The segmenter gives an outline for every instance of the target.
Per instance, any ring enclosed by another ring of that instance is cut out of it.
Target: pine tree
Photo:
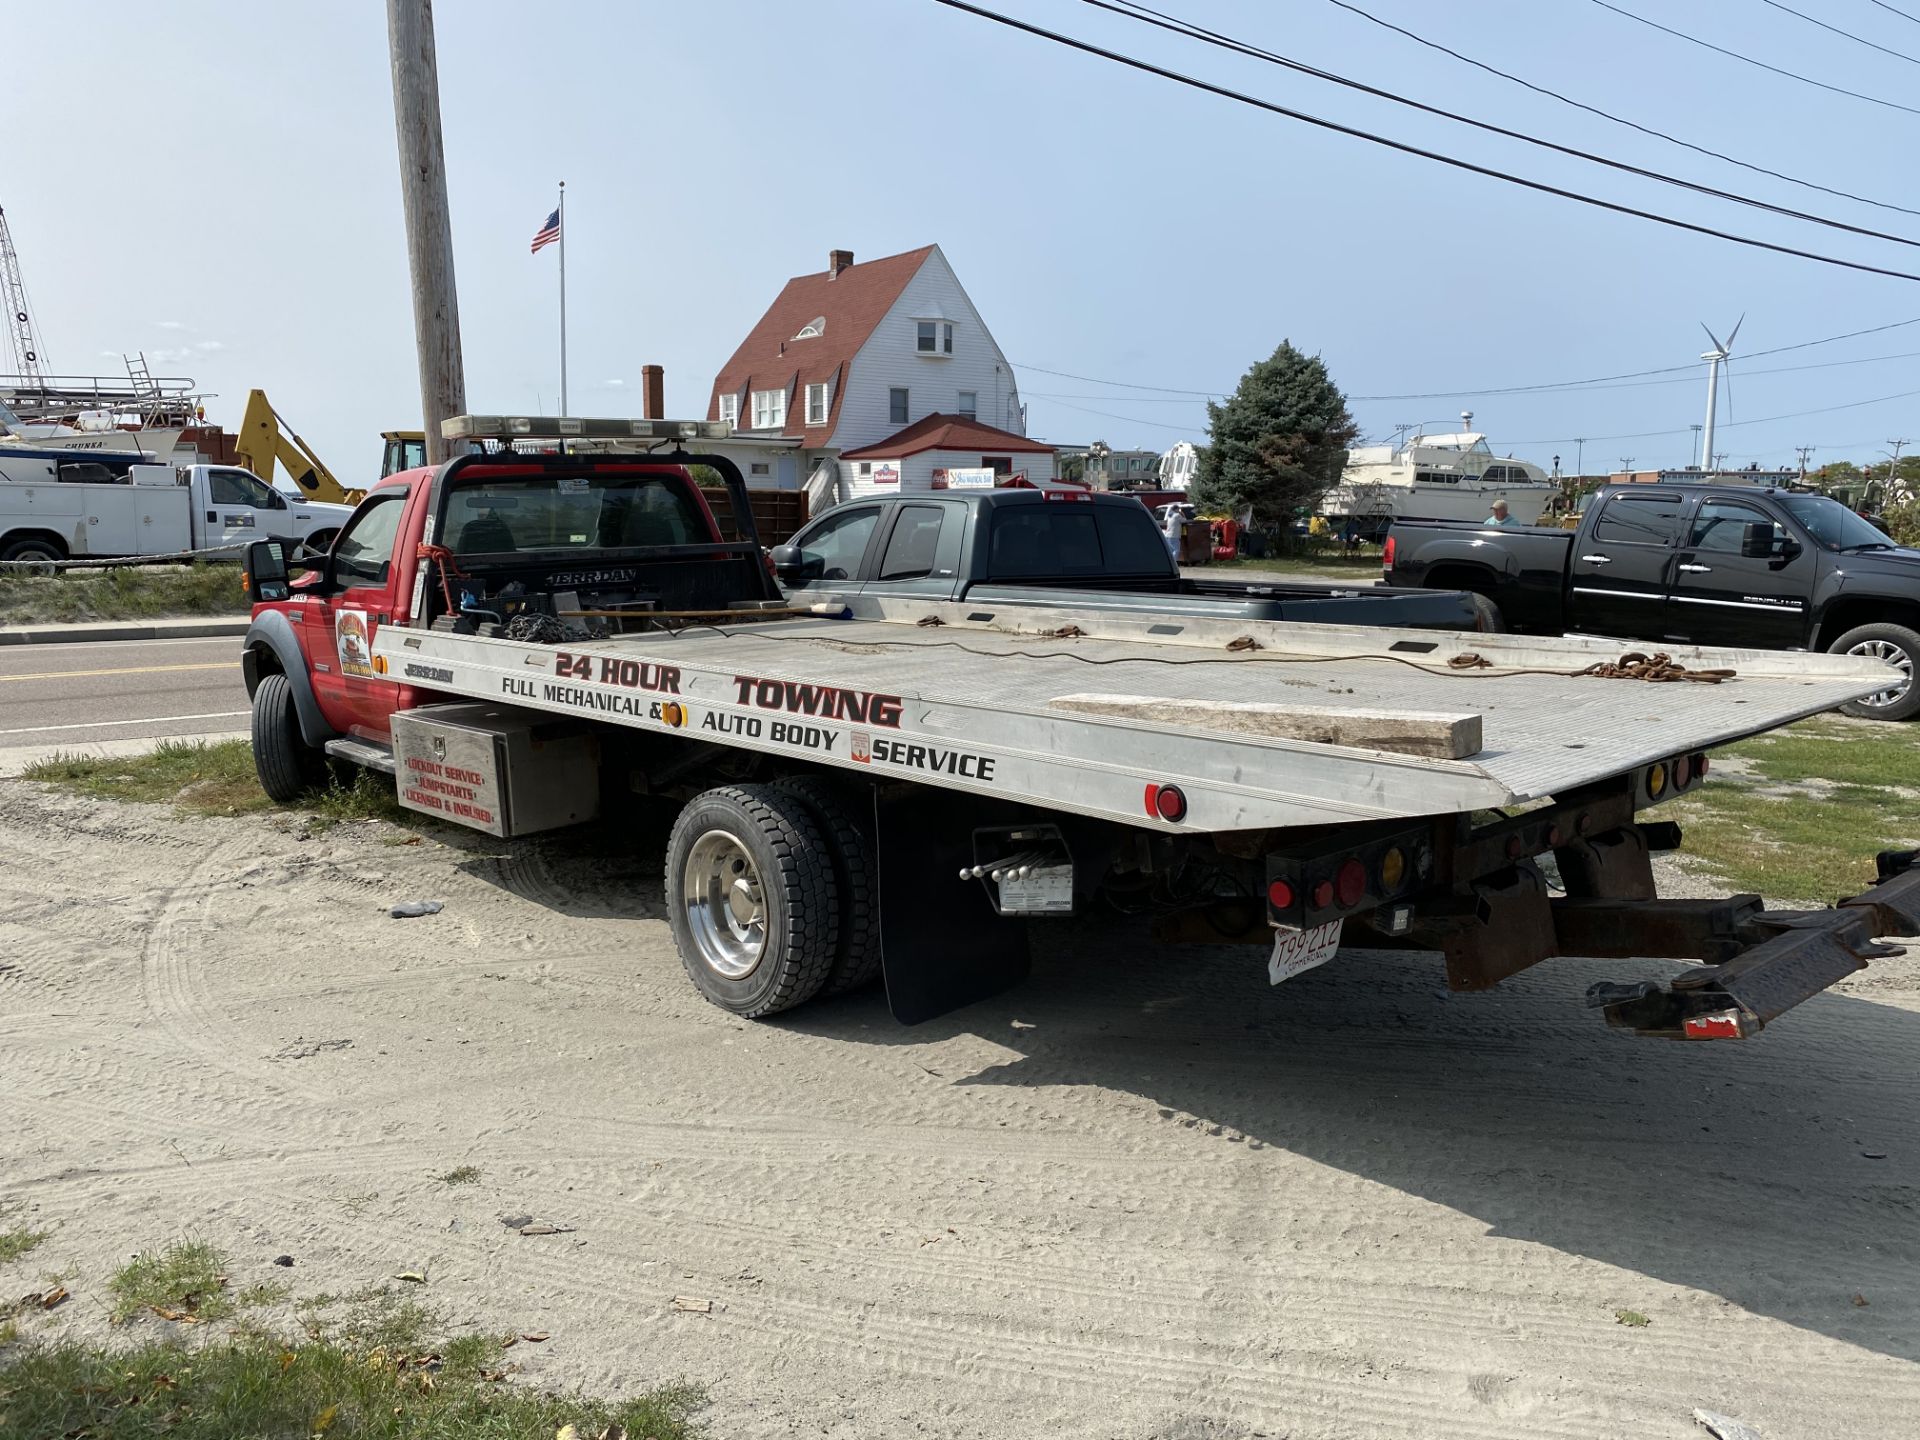
[[[1284,340],[1269,359],[1254,364],[1225,403],[1208,405],[1212,441],[1202,455],[1194,484],[1195,502],[1202,510],[1238,514],[1251,506],[1255,525],[1287,525],[1299,508],[1315,506],[1341,476],[1349,446],[1359,434],[1344,397],[1319,357],[1306,355]]]

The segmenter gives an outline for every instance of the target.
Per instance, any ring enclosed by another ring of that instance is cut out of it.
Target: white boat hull
[[[1326,498],[1325,511],[1330,519],[1382,520],[1425,519],[1477,522],[1487,519],[1495,502],[1504,500],[1516,524],[1536,524],[1559,488],[1552,485],[1487,485],[1465,480],[1457,484],[1428,483],[1417,486],[1383,484],[1336,487]]]

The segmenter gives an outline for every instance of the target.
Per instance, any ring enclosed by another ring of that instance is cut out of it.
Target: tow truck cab
[[[270,675],[283,674],[301,738],[310,750],[346,738],[389,747],[393,714],[436,699],[434,666],[408,662],[398,674],[372,652],[376,634],[389,625],[518,638],[556,637],[561,626],[592,635],[618,633],[628,616],[711,612],[781,603],[758,541],[743,478],[725,457],[691,454],[519,453],[504,446],[384,478],[358,505],[316,570],[288,579],[284,554],[260,545],[249,556],[247,584],[256,601],[242,664],[250,698]],[[698,464],[718,473],[724,524],[690,470]]]

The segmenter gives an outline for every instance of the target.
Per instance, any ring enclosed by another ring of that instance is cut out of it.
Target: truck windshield
[[[444,526],[448,546],[459,556],[511,554],[534,551],[608,549],[712,543],[713,538],[703,515],[677,476],[588,474],[520,476],[488,478],[455,487],[447,498]]]
[[[1804,494],[1791,494],[1776,497],[1783,506],[1819,543],[1831,549],[1842,550],[1864,546],[1891,547],[1892,543],[1885,533],[1847,507],[1827,496]]]

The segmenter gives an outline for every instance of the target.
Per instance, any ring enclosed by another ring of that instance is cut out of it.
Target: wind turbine
[[[1703,473],[1711,473],[1713,464],[1718,382],[1721,365],[1729,360],[1733,342],[1744,320],[1744,313],[1723,344],[1702,322],[1703,331],[1707,333],[1714,348],[1699,357],[1709,362],[1707,405],[1703,434],[1700,467]]]

